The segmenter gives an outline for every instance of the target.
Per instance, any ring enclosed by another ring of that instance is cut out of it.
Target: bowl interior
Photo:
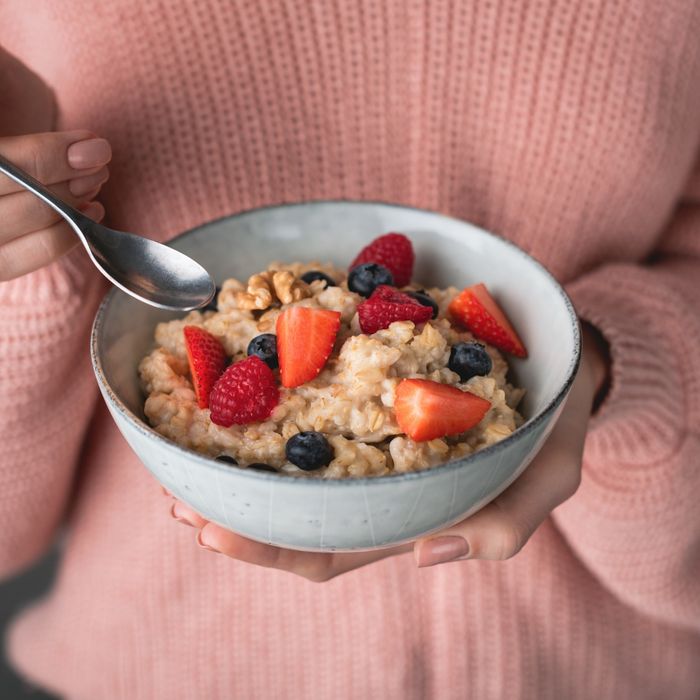
[[[394,230],[410,236],[416,250],[415,280],[427,286],[464,286],[483,281],[509,316],[528,349],[528,360],[509,358],[513,381],[528,390],[521,409],[526,419],[533,419],[555,399],[574,370],[578,352],[578,326],[569,300],[546,270],[516,247],[465,222],[429,212],[392,205],[356,202],[316,202],[259,209],[213,222],[178,237],[171,244],[200,262],[219,283],[231,276],[244,280],[273,261],[328,261],[344,268],[355,256],[361,247],[379,234]],[[111,292],[101,312],[96,348],[107,383],[118,399],[139,419],[144,419],[136,365],[153,345],[154,324],[181,315],[149,307],[116,290]]]

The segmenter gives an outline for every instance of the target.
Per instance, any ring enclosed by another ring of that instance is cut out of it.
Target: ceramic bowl
[[[423,471],[373,478],[330,480],[299,478],[233,467],[199,455],[160,436],[145,422],[137,369],[139,361],[152,347],[155,324],[178,315],[141,304],[117,289],[108,293],[97,314],[91,337],[92,362],[100,390],[119,429],[144,464],[163,486],[206,518],[250,538],[289,548],[312,551],[373,549],[406,542],[459,521],[497,496],[527,467],[554,426],[577,370],[580,352],[579,324],[570,300],[546,269],[516,246],[468,223],[430,212],[386,204],[359,202],[315,202],[258,209],[210,223],[179,236],[171,244],[203,264],[220,283],[229,276],[245,279],[274,260],[300,261],[317,259],[345,266],[368,241],[386,231],[402,231],[410,237],[417,253],[414,279],[424,285],[462,287],[482,280],[506,310],[530,352],[527,360],[509,359],[513,381],[527,390],[521,409],[527,422],[506,439],[471,456]]]

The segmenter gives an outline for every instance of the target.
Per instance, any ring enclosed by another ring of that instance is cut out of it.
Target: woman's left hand
[[[384,550],[353,553],[310,553],[286,549],[249,540],[204,519],[182,502],[174,501],[170,514],[179,521],[197,529],[197,543],[204,548],[245,562],[288,571],[319,583],[378,560],[413,549],[417,565],[423,567],[456,560],[471,559],[503,560],[514,556],[555,508],[574,494],[580,482],[583,447],[593,401],[607,374],[607,361],[593,330],[585,326],[581,367],[561,416],[545,445],[532,463],[514,483],[493,501],[473,515],[451,527],[415,542]]]

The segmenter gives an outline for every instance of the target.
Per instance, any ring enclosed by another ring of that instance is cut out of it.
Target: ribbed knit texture
[[[121,700],[272,698],[671,699],[697,698],[700,691],[700,303],[700,179],[689,182],[700,135],[700,8],[693,0],[564,1],[266,0],[259,2],[164,0],[63,1],[0,0],[0,41],[43,76],[57,93],[61,128],[89,128],[112,141],[113,174],[102,196],[111,224],[164,239],[206,220],[264,204],[322,198],[381,199],[438,210],[475,222],[519,243],[567,283],[582,315],[598,326],[612,344],[613,376],[611,394],[590,430],[581,489],[544,524],[519,556],[507,562],[463,562],[418,572],[410,555],[387,560],[320,585],[199,551],[191,530],[171,522],[160,490],[123,441],[100,402],[88,367],[87,335],[102,286],[80,252],[45,270],[0,287],[0,570],[7,575],[35,558],[51,542],[63,517],[69,534],[59,578],[48,598],[18,618],[9,637],[12,660],[29,678],[71,698]]]

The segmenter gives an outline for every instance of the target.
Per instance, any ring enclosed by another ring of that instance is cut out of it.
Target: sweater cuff
[[[84,295],[87,287],[96,284],[96,277],[101,277],[92,264],[82,246],[77,246],[58,260],[51,264],[15,279],[5,282],[0,282],[0,306],[11,308],[42,307],[77,296]]]
[[[684,347],[688,324],[696,323],[684,298],[664,284],[651,269],[631,265],[617,264],[603,267],[570,284],[567,289],[581,318],[597,328],[609,344],[611,357],[610,388],[605,400],[592,420],[586,447],[587,455],[600,464],[610,463],[611,459],[632,466],[658,464],[677,450],[686,432],[688,378],[692,373],[690,349]]]

